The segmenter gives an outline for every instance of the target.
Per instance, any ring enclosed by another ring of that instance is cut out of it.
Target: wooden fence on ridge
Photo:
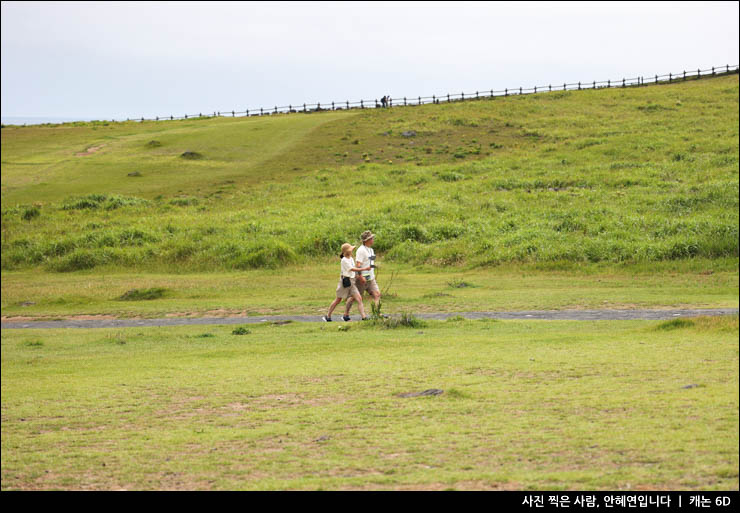
[[[617,80],[596,81],[555,84],[525,88],[521,87],[512,89],[477,91],[473,93],[450,93],[439,95],[395,98],[391,98],[388,103],[388,107],[421,105],[432,103],[436,104],[464,100],[561,91],[624,87],[636,87],[662,83],[670,83],[695,78],[707,77],[738,72],[738,65],[726,65],[702,70],[680,72],[646,77],[642,76]],[[313,104],[303,104],[245,109],[244,111],[218,111],[179,116],[158,116],[154,118],[130,118],[125,121],[156,121],[190,119],[205,117],[240,117],[295,113],[309,113],[313,112],[373,108],[382,107],[378,99],[371,100],[318,102]]]

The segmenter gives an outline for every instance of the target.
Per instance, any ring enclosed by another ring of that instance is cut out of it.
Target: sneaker
[[[345,322],[349,322],[351,320],[350,316],[346,315],[345,316],[344,314],[343,319]]]
[[[332,321],[331,317],[323,316],[322,319],[325,322],[332,322]]]

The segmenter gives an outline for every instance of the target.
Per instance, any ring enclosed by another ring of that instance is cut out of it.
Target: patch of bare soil
[[[66,316],[62,317],[56,316],[40,316],[36,317],[28,316],[3,316],[0,318],[2,321],[13,322],[43,321],[58,320],[62,319],[70,321],[83,320],[114,320],[118,318],[112,315],[102,315],[86,315]]]
[[[75,154],[77,156],[85,156],[90,155],[96,152],[105,146],[103,145],[98,145],[100,146],[95,146],[87,148],[84,152],[80,152]]]
[[[221,317],[225,318],[234,317],[246,317],[249,311],[243,310],[216,309],[216,310],[188,312],[175,312],[166,314],[165,317],[186,318],[215,317]]]

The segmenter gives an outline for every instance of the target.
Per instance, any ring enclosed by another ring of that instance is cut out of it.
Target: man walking
[[[361,234],[362,246],[357,249],[355,257],[356,266],[363,269],[369,265],[371,269],[357,274],[356,279],[356,285],[361,297],[366,290],[373,298],[376,308],[379,307],[381,296],[380,290],[375,278],[375,270],[376,266],[375,261],[376,257],[373,248],[375,234],[368,230]],[[345,322],[349,320],[349,313],[353,300],[351,297],[346,302],[344,318]]]

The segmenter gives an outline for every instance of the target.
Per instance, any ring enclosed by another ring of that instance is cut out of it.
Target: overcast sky
[[[471,2],[376,3],[372,2],[30,2],[2,1],[2,116],[72,117],[102,119],[177,115],[307,103],[381,98],[385,93],[395,97],[453,93],[642,76],[739,63],[738,2]]]

